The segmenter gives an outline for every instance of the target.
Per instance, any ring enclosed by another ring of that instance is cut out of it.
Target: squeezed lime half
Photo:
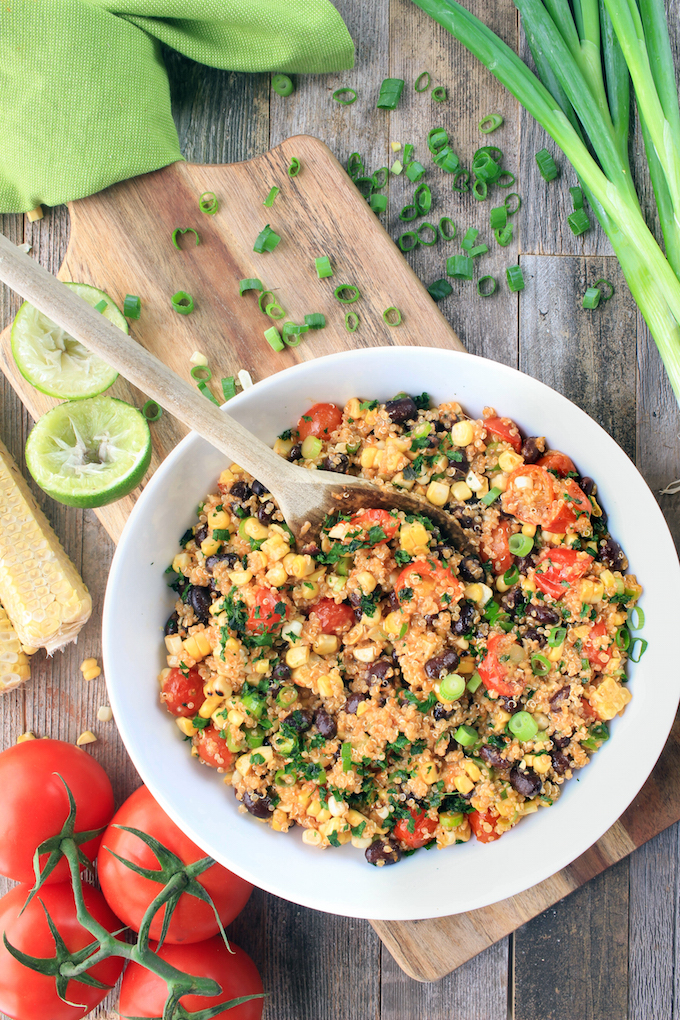
[[[74,507],[91,508],[102,506],[120,499],[139,485],[149,465],[151,456],[151,438],[148,423],[140,411],[120,399],[104,396],[63,403],[41,417],[30,432],[25,449],[27,467],[38,485],[57,501]]]
[[[11,347],[13,356],[21,374],[38,390],[48,395],[63,399],[76,400],[95,396],[107,390],[116,380],[118,373],[103,360],[86,349],[83,345],[28,302],[24,302],[16,315],[11,331]],[[124,332],[128,334],[128,323],[107,293],[85,284],[67,283],[80,296],[94,307],[101,302],[107,303],[102,314]]]

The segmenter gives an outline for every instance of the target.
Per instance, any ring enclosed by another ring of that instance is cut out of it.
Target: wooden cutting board
[[[178,163],[70,204],[71,237],[58,277],[91,284],[107,292],[121,308],[126,294],[139,294],[143,302],[141,318],[130,323],[132,336],[187,379],[195,350],[207,355],[215,380],[248,369],[255,382],[294,363],[353,347],[415,345],[462,349],[462,344],[328,148],[316,138],[297,136],[250,162],[215,167]],[[629,809],[595,846],[561,872],[518,896],[467,914],[413,922],[370,922],[403,971],[421,982],[438,980],[680,819],[680,723],[677,719],[669,741],[650,779]],[[327,328],[309,333],[299,347],[275,353],[262,337],[271,321],[259,311],[254,295],[239,297],[238,280],[256,276],[274,292],[288,319],[302,323],[305,313],[320,312],[326,316]],[[33,389],[15,369],[6,329],[0,337],[0,365],[34,419],[58,403]],[[183,426],[166,414],[152,428],[154,450],[150,474],[186,432]],[[113,540],[117,542],[138,492],[96,513]],[[363,299],[350,307],[361,317],[355,333],[345,330],[344,307],[333,298],[333,288],[343,283],[358,285]],[[273,254],[254,254],[254,239],[267,222],[283,239]],[[171,307],[170,296],[180,289],[194,296],[195,312],[180,317]],[[147,397],[119,379],[110,392],[141,407]],[[314,258],[326,254],[333,260],[334,278],[319,282],[314,271]],[[221,208],[215,217],[199,212],[198,198],[205,191],[216,193]],[[198,248],[187,233],[178,252],[171,242],[175,227],[195,227],[201,238]],[[402,325],[392,328],[383,322],[382,312],[393,304],[402,311]],[[291,179],[286,171],[294,155],[303,164],[299,175]],[[262,202],[274,184],[281,189],[272,209]]]

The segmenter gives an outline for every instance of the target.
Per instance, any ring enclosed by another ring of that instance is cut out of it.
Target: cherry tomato
[[[480,550],[482,561],[492,561],[494,574],[499,575],[504,574],[512,566],[513,556],[509,548],[509,534],[511,525],[507,519],[503,518],[499,522],[497,526],[489,535],[485,535],[482,539]]]
[[[225,739],[215,727],[211,725],[205,728],[196,735],[195,740],[199,759],[205,764],[211,767],[227,769],[232,763],[235,756],[229,749]]]
[[[494,634],[488,639],[486,655],[478,665],[478,672],[481,679],[487,689],[494,690],[502,696],[513,697],[520,695],[524,685],[514,680],[507,680],[507,668],[501,659],[515,639],[511,634],[506,635]]]
[[[434,561],[418,560],[404,567],[398,576],[394,589],[397,595],[405,588],[411,588],[415,595],[423,597],[435,596],[439,601],[441,607],[459,601],[463,594],[464,587],[449,569]],[[448,602],[441,599],[444,594],[448,595]]]
[[[538,588],[556,600],[560,600],[567,592],[573,583],[585,575],[588,571],[593,561],[593,557],[586,553],[563,547],[544,550],[539,557],[535,573],[535,581]]]
[[[43,886],[40,892],[20,914],[31,887],[27,884],[18,885],[0,899],[0,931],[14,948],[37,958],[54,958],[56,953],[55,941],[50,931],[43,903],[69,951],[77,951],[92,943],[93,937],[77,920],[73,891],[70,883],[63,882]],[[57,996],[55,977],[39,974],[13,958],[0,939],[0,1011],[18,1020],[78,1020],[100,1003],[111,989],[90,987],[74,979],[66,987],[66,998],[83,1007],[67,1004]],[[122,927],[98,890],[84,883],[83,892],[86,907],[95,919],[112,933]],[[108,986],[115,984],[123,968],[123,959],[112,957],[93,966],[86,973]]]
[[[420,848],[430,841],[438,823],[436,819],[428,818],[425,813],[409,809],[409,813],[413,822],[413,827],[406,818],[400,818],[394,828],[394,834],[397,839],[414,849]],[[412,833],[410,827],[414,828]]]
[[[104,834],[98,858],[98,874],[102,891],[108,903],[125,925],[138,932],[145,911],[161,889],[163,885],[135,873],[114,857],[114,852],[145,870],[158,871],[159,864],[151,849],[136,835],[116,827],[121,825],[140,830],[156,839],[188,865],[207,855],[187,837],[162,809],[146,787],[142,786],[133,793],[118,810]],[[185,893],[180,898],[169,925],[166,942],[174,944],[200,942],[213,936],[219,931],[214,912],[209,904]],[[198,882],[210,895],[223,925],[228,925],[243,910],[252,890],[252,886],[220,865],[215,864],[197,878]],[[157,939],[161,934],[163,915],[163,910],[155,916],[150,929],[151,937]]]
[[[591,512],[591,504],[585,495],[572,479],[558,480],[543,468],[536,465],[521,465],[509,474],[506,491],[500,496],[504,511],[523,523],[536,525],[554,533],[563,533],[569,525],[573,524],[579,515]]]
[[[517,426],[511,419],[494,417],[484,420],[483,424],[488,433],[494,436],[495,439],[509,443],[513,446],[517,453],[521,452],[522,440]]]
[[[275,630],[283,620],[287,618],[288,608],[276,591],[266,587],[260,587],[255,594],[255,604],[251,607],[246,624],[246,629],[251,633],[263,634]]]
[[[478,841],[484,843],[488,843],[498,840],[502,834],[496,830],[495,823],[497,820],[497,816],[492,815],[491,811],[489,810],[483,813],[475,811],[467,815],[471,827]],[[486,829],[488,825],[492,826],[491,832]]]
[[[559,508],[553,520],[545,526],[546,530],[560,534],[566,532],[567,528],[573,525],[581,514],[591,515],[592,507],[590,501],[573,479],[565,479],[557,482],[558,502]]]
[[[208,977],[218,982],[223,991],[217,996],[185,995],[180,1000],[180,1004],[189,1012],[202,1010],[234,998],[261,993],[263,989],[261,978],[254,963],[246,953],[232,942],[229,951],[219,936],[200,943],[177,945],[164,944],[160,950],[152,943],[153,948],[161,958],[174,967],[198,977]],[[119,1008],[120,1016],[147,1017],[161,1017],[167,996],[167,986],[163,979],[133,962],[127,966],[121,986]],[[261,1020],[264,999],[257,998],[236,1007],[218,1013],[214,1020]]]
[[[582,651],[583,655],[588,658],[590,663],[593,668],[602,670],[612,656],[612,648],[608,641],[602,641],[607,635],[607,629],[604,621],[599,621],[593,625],[587,640],[583,646]]]
[[[361,512],[352,517],[350,524],[354,527],[359,527],[367,533],[373,528],[377,527],[381,528],[385,535],[384,539],[380,538],[374,544],[394,538],[400,527],[400,521],[387,511],[380,509],[371,509]]]
[[[355,623],[354,609],[347,603],[338,604],[333,599],[323,598],[312,607],[310,615],[314,615],[318,618],[323,634],[339,634],[348,631]]]
[[[327,439],[331,433],[339,427],[342,421],[342,410],[334,404],[326,403],[316,403],[298,420],[297,429],[301,441],[310,436]]]
[[[581,701],[584,719],[590,722],[600,721],[600,717],[599,714],[585,697],[581,697]]]
[[[536,462],[537,466],[543,467],[546,470],[554,472],[563,478],[572,473],[577,473],[573,461],[566,455],[559,451],[550,450]]]
[[[34,883],[33,856],[36,848],[48,838],[59,834],[69,814],[68,797],[61,776],[72,792],[76,805],[75,831],[82,832],[103,827],[111,818],[114,808],[113,792],[110,781],[101,766],[84,751],[72,744],[52,739],[43,739],[23,742],[8,748],[0,756],[0,874],[19,882]],[[68,863],[62,859],[46,882],[64,882],[69,876]],[[82,845],[81,850],[92,860],[96,855],[101,837],[97,836]],[[40,859],[42,865],[48,858],[44,853]]]
[[[192,717],[196,715],[205,700],[203,690],[204,682],[195,666],[183,671],[179,668],[173,667],[163,681],[160,699],[168,711],[176,717]]]

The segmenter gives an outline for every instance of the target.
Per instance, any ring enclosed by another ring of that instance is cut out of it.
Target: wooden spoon
[[[378,487],[365,479],[319,470],[308,470],[285,461],[223,410],[216,407],[197,390],[93,308],[88,303],[0,233],[0,279],[119,372],[122,376],[264,484],[277,502],[285,519],[298,541],[308,542],[317,537],[325,516],[336,511],[352,513],[364,508],[380,507],[427,515],[440,530],[442,536],[462,552],[474,551],[459,524],[451,515],[416,496]]]

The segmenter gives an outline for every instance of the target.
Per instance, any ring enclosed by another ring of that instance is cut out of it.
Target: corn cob
[[[30,677],[30,669],[29,658],[22,650],[20,642],[8,616],[0,604],[0,694],[17,686]]]
[[[36,503],[26,483],[4,445],[0,441],[0,599],[22,645],[26,647],[43,647],[49,654],[76,638],[78,633],[91,614],[92,604],[89,593],[46,518]]]

